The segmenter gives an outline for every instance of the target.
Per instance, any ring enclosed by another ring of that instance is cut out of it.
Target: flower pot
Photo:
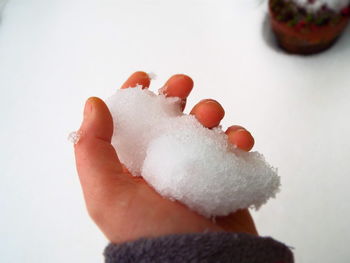
[[[346,27],[349,21],[349,14],[340,14],[336,22],[332,21],[324,25],[316,25],[302,21],[295,25],[291,25],[278,19],[279,15],[273,11],[272,4],[272,0],[269,0],[269,4],[270,24],[280,47],[289,53],[308,55],[321,52],[329,48],[335,43]]]

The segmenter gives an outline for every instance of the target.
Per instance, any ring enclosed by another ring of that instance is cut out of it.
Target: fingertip
[[[227,127],[226,134],[233,132],[234,132],[240,129],[246,129],[242,126],[238,125],[234,125],[230,126],[228,129]]]
[[[93,105],[93,101],[95,98],[96,97],[91,97],[86,100],[83,113],[84,119],[91,113]]]
[[[142,86],[143,90],[145,88],[148,88],[150,85],[151,80],[149,76],[146,72],[140,71],[136,71],[138,72],[134,72],[121,87],[121,89],[135,87],[138,85]]]
[[[204,126],[208,128],[212,128],[217,126],[219,125],[221,120],[224,118],[225,112],[221,104],[216,101],[212,99],[206,99],[201,101],[197,104],[195,106],[192,110],[190,114],[194,115],[200,123]]]
[[[176,74],[171,77],[160,90],[160,93],[163,94],[168,97],[178,97],[182,99],[186,99],[189,95],[193,88],[194,84],[192,78],[184,74]]]
[[[241,126],[236,125],[228,128],[225,133],[227,134],[229,142],[232,144],[236,146],[240,149],[248,152],[252,149],[255,143],[255,141],[251,133]]]
[[[102,139],[110,143],[113,132],[113,120],[109,110],[107,106],[103,100],[97,97],[91,97],[86,100],[84,111],[84,119],[80,129],[80,132],[87,136],[91,136]]]
[[[87,112],[87,113],[91,113],[94,109],[95,112],[97,109],[98,113],[100,111],[104,111],[108,110],[109,113],[109,111],[107,106],[103,100],[97,97],[89,97],[86,102]],[[85,108],[84,111],[85,113]]]

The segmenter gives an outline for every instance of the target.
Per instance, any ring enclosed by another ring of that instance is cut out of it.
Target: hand
[[[81,137],[75,148],[76,164],[88,211],[91,217],[110,241],[116,243],[130,241],[145,237],[157,237],[163,235],[179,233],[188,233],[208,231],[223,231],[242,232],[257,234],[254,223],[248,210],[240,210],[226,217],[217,217],[215,222],[200,215],[178,202],[171,201],[162,197],[140,177],[133,177],[120,163],[115,150],[111,144],[111,139],[113,132],[113,121],[110,113],[104,102],[98,98],[89,98],[86,103],[84,111],[84,119],[80,129]],[[210,99],[199,102],[190,112],[206,127],[212,128],[218,125],[224,116],[224,110],[219,103]],[[160,91],[167,96],[173,96],[180,97],[185,107],[186,99],[193,87],[192,79],[184,75],[173,75]],[[240,126],[231,126],[226,132],[231,143],[244,150],[250,151],[255,141],[248,131]],[[121,88],[135,87],[138,83],[147,89],[150,84],[150,80],[147,74],[143,72],[136,72],[123,84]]]

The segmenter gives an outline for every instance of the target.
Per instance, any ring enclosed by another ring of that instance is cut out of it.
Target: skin
[[[250,132],[241,126],[237,125],[235,125],[228,128],[225,133],[229,136],[228,137],[229,142],[235,145],[239,148],[246,151],[250,151],[254,145],[254,139]]]
[[[111,143],[111,139],[113,132],[113,121],[110,113],[105,103],[99,98],[93,97],[88,99],[85,105],[83,122],[80,128],[81,139],[75,146],[76,165],[88,212],[94,221],[108,239],[114,243],[118,243],[130,241],[145,237],[157,237],[170,234],[193,233],[207,231],[219,231],[242,232],[258,235],[250,213],[247,209],[238,211],[225,217],[218,217],[214,220],[206,218],[190,210],[185,206],[178,202],[171,201],[162,197],[156,192],[141,178],[131,176],[119,161],[117,154]],[[191,112],[205,127],[211,128],[218,125],[224,116],[224,111],[221,105],[213,100],[203,100],[194,106]],[[193,82],[191,78],[185,75],[174,75],[168,80],[159,92],[168,96],[177,96],[183,99],[184,104],[193,87]],[[243,127],[232,126],[226,131],[229,141],[234,143],[243,150],[249,150],[253,147],[254,139]],[[135,72],[120,88],[128,88],[141,84],[147,89],[151,83],[147,74],[143,72]]]

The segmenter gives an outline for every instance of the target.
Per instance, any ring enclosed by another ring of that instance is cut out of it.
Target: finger
[[[228,128],[225,133],[227,134],[229,142],[236,146],[240,149],[248,152],[249,151],[253,148],[255,142],[253,137],[249,131],[248,131],[244,128],[241,126],[235,125]]]
[[[189,76],[182,74],[178,74],[172,76],[159,91],[160,91],[160,93],[165,95],[168,97],[178,97],[182,99],[186,99],[192,90],[194,85],[193,81]]]
[[[196,104],[191,111],[190,114],[194,115],[200,123],[204,126],[208,128],[212,128],[218,126],[223,118],[225,114],[225,112],[223,108],[217,101],[210,99],[205,99]]]
[[[216,224],[223,228],[225,231],[234,232],[242,232],[251,234],[255,235],[259,235],[256,228],[252,217],[248,209],[237,210],[236,212],[224,217],[217,217],[216,220]]]
[[[225,217],[218,217],[215,222],[226,231],[233,232],[243,232],[255,235],[259,235],[258,234],[256,227],[250,213],[247,209],[239,210],[234,213],[229,215]],[[227,134],[229,142],[235,145],[242,150],[247,151],[247,152],[251,150],[254,144],[254,139],[250,133],[243,126],[235,125],[228,128],[225,133]]]
[[[238,125],[234,125],[230,126],[229,128],[227,128],[226,132],[234,132],[240,129],[246,129],[242,126]]]
[[[189,76],[182,74],[176,74],[178,75],[173,75],[164,85],[159,91],[160,94],[164,94],[167,97],[178,97],[182,99],[182,111],[185,107],[186,103],[186,99],[189,95],[192,90],[194,85],[193,81]]]
[[[115,193],[128,192],[123,190],[130,185],[131,178],[122,174],[122,168],[115,150],[111,144],[111,139],[113,132],[113,121],[110,113],[105,103],[100,98],[90,98],[86,103],[84,111],[84,119],[80,130],[81,138],[75,146],[75,153],[77,168],[84,195],[88,209],[94,219],[95,211],[99,211],[100,207],[108,204],[108,202]]]
[[[138,71],[138,72],[133,73],[121,87],[121,89],[129,88],[132,87],[136,87],[137,85],[141,85],[143,89],[146,88],[148,88],[150,85],[150,78],[148,74],[142,71]]]

